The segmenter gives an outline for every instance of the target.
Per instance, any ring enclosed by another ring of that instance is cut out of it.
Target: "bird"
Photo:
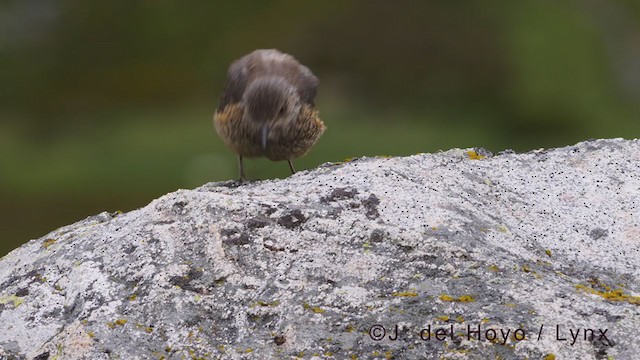
[[[245,180],[243,158],[265,157],[272,161],[287,160],[292,174],[296,172],[292,161],[306,154],[326,130],[326,126],[320,118],[314,102],[319,81],[311,71],[292,56],[275,49],[258,49],[232,62],[228,69],[226,82],[213,119],[215,130],[226,146],[237,155],[240,182]]]

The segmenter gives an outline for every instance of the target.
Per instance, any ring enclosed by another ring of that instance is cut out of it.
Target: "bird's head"
[[[248,85],[243,97],[243,101],[245,105],[245,116],[249,122],[259,132],[262,149],[265,150],[267,146],[271,132],[275,127],[285,127],[296,119],[300,110],[301,106],[299,97],[294,87],[284,79],[280,77],[266,77],[256,79]]]

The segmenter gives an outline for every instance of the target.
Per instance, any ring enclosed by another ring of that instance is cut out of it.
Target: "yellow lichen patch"
[[[318,306],[313,306],[312,308],[311,306],[311,311],[317,314],[319,313],[323,313],[326,311]]]
[[[128,321],[125,319],[118,319],[117,321],[111,322],[106,323],[106,324],[109,328],[113,329],[118,326],[124,326]]]
[[[552,265],[551,262],[547,261],[543,261],[538,259],[537,261],[536,259],[536,263],[542,266],[550,267]]]
[[[548,257],[552,257],[552,253],[550,249],[546,249],[545,252]]]
[[[488,323],[490,320],[488,318],[484,318],[480,321],[483,323]]]
[[[0,304],[7,304],[11,302],[13,304],[14,308],[16,308],[22,304],[23,302],[24,304],[24,299],[18,296],[14,295],[11,295],[7,296],[0,296]]]
[[[470,150],[466,152],[469,158],[469,159],[474,160],[480,160],[485,158],[485,156],[478,154],[476,151]]]
[[[457,301],[462,302],[475,302],[475,300],[472,296],[468,295],[461,295],[457,300]]]
[[[352,324],[348,324],[345,328],[345,331],[350,333],[351,332],[355,331],[356,329]]]
[[[468,295],[463,295],[457,298],[455,298],[445,294],[443,294],[438,298],[442,301],[451,302],[453,301],[458,302],[474,302],[476,301],[472,296]]]
[[[457,316],[455,320],[460,323],[462,323],[466,320],[465,319],[463,316],[459,315],[460,316]]]
[[[47,249],[52,245],[56,243],[57,241],[54,239],[53,239],[50,238],[43,241],[42,246],[43,248]]]
[[[307,310],[310,310],[315,313],[323,313],[326,311],[318,306],[312,306],[305,302],[304,304],[303,302],[303,308]]]
[[[450,317],[446,315],[442,315],[444,316],[438,316],[435,318],[441,321],[445,322],[449,321]]]
[[[557,357],[553,354],[548,354],[544,356],[543,360],[555,360],[556,358]]]
[[[508,232],[508,228],[506,226],[502,225],[497,228],[497,229],[499,232],[504,233]]]
[[[576,285],[576,289],[592,294],[600,296],[609,301],[618,301],[625,302],[636,305],[640,305],[640,296],[634,296],[623,293],[625,292],[621,289],[615,289],[613,290],[609,287],[605,285],[605,291],[600,291],[587,286],[582,284]]]
[[[351,354],[350,357],[351,360],[357,360],[358,358],[358,356],[354,354]]]
[[[501,270],[495,265],[491,265],[488,267],[489,271],[495,272],[499,272]]]
[[[513,303],[506,303],[503,305],[508,307],[515,308],[517,307],[517,304]]]
[[[588,279],[587,282],[593,285],[594,288],[602,288],[607,291],[611,291],[612,289],[611,287],[606,284],[602,283],[596,278],[591,278],[593,279]]]
[[[89,332],[91,331],[87,332],[87,334],[90,338],[94,338],[95,337],[95,333],[93,332]]]
[[[414,291],[407,291],[403,292],[396,292],[392,293],[392,296],[397,297],[416,297],[419,295]]]
[[[133,293],[135,294],[132,294],[131,297],[130,295],[128,299],[131,301],[135,301],[137,298],[137,294]]]

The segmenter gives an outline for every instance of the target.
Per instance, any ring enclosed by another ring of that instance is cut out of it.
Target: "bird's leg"
[[[243,167],[243,157],[242,155],[238,155],[239,176],[239,181],[242,182],[245,180],[244,168]]]
[[[295,174],[295,170],[291,159],[286,160],[288,161],[289,166],[292,173],[293,174]]]

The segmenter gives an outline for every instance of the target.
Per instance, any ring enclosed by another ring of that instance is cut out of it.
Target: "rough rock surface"
[[[54,231],[19,248],[0,260],[0,359],[158,359],[259,358],[444,358],[449,359],[528,358],[635,359],[640,353],[640,140],[613,139],[583,142],[569,147],[518,154],[508,151],[494,156],[483,150],[457,150],[399,158],[362,158],[343,164],[330,164],[280,180],[252,182],[240,185],[233,182],[212,183],[193,190],[180,190],[163,196],[143,208],[123,214],[103,213]]]

